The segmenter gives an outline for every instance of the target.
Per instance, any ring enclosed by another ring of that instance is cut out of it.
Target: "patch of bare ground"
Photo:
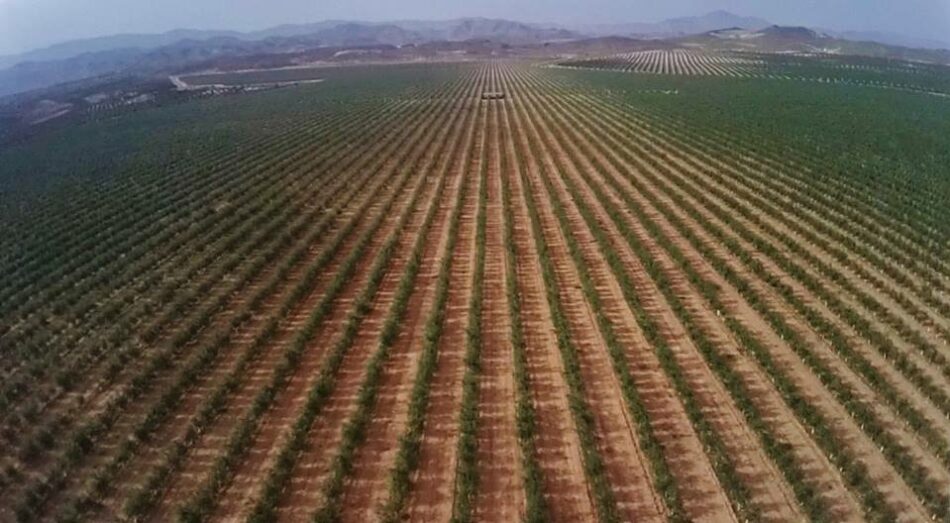
[[[513,170],[501,174],[508,177],[512,198],[514,240],[517,250],[515,263],[521,298],[521,313],[525,341],[526,371],[530,378],[529,385],[537,423],[536,459],[542,472],[543,495],[553,519],[559,521],[593,521],[596,511],[584,469],[579,440],[568,402],[563,363],[558,355],[553,323],[546,300],[545,286],[538,260],[539,255],[534,242],[519,174]],[[509,130],[512,128],[508,114],[508,102],[504,102],[505,153],[511,158],[516,158]]]
[[[878,485],[888,504],[896,513],[911,517],[925,517],[926,512],[908,486],[900,477],[869,438],[848,414],[844,408],[821,383],[817,376],[801,361],[784,340],[768,327],[767,323],[761,318],[750,322],[749,328],[766,341],[766,346],[770,348],[776,361],[795,383],[808,402],[818,408],[826,418],[835,421],[834,432],[852,454],[867,467],[874,484]],[[797,330],[807,332],[807,328],[796,317],[795,311],[785,304],[743,266],[733,268],[745,279],[751,282],[757,291],[768,297],[769,305],[782,313]],[[642,202],[645,208],[651,207],[648,201],[659,201],[669,204],[668,197],[662,193],[658,194],[652,186],[647,184],[647,177],[640,177],[650,191]],[[722,247],[707,237],[707,233],[701,225],[691,222],[691,229],[712,246]],[[650,210],[651,216],[665,228],[671,226],[654,210]],[[748,315],[739,315],[740,321],[749,321]],[[598,125],[611,125],[599,118]],[[673,206],[675,212],[682,214],[682,209]],[[631,167],[632,172],[637,172],[637,168]]]
[[[484,181],[480,175],[488,133],[487,108],[481,108],[476,143],[472,144],[463,190],[455,252],[449,254],[452,258],[445,309],[444,326],[438,345],[437,363],[431,382],[422,438],[420,445],[417,469],[411,480],[410,492],[405,515],[412,521],[449,521],[453,514],[459,431],[459,417],[462,395],[462,382],[465,369],[466,333],[476,253],[476,224],[480,186]]]
[[[504,213],[501,190],[500,137],[498,126],[499,112],[496,103],[491,106],[490,137],[490,158],[487,181],[485,270],[483,283],[482,344],[481,374],[479,382],[477,447],[478,486],[474,510],[474,519],[478,521],[516,521],[524,512],[524,493],[521,475],[521,463],[516,424],[516,394],[513,372],[514,366],[510,319],[506,291],[507,250],[504,245]]]
[[[304,521],[323,504],[322,486],[325,481],[341,438],[343,426],[356,407],[356,400],[372,350],[378,344],[385,319],[410,256],[415,236],[429,232],[420,230],[429,206],[438,204],[436,200],[444,195],[434,195],[435,184],[431,165],[423,169],[433,194],[429,195],[412,210],[407,224],[399,233],[390,264],[386,270],[378,291],[372,300],[369,313],[361,323],[352,345],[345,355],[336,379],[336,384],[325,405],[308,432],[306,444],[298,458],[292,474],[278,504],[278,517],[283,520]],[[452,132],[451,141],[461,140],[462,126],[457,124]],[[444,146],[437,159],[441,165],[446,162]]]
[[[599,224],[609,235],[611,249],[620,256],[636,284],[638,293],[647,309],[656,313],[661,332],[674,353],[685,377],[705,416],[719,433],[749,494],[750,500],[757,507],[760,517],[772,521],[799,520],[803,518],[792,490],[761,447],[756,436],[745,422],[743,416],[689,338],[684,328],[627,245],[598,200],[586,186],[584,181],[596,170],[585,154],[591,149],[585,137],[572,133],[568,126],[558,130],[569,135],[566,152],[553,138],[547,142],[553,144],[562,176],[572,175],[575,186],[581,189],[586,207],[592,210]],[[568,207],[567,213],[584,254],[585,259],[602,300],[613,305],[604,311],[624,345],[630,348],[629,363],[639,388],[646,390],[658,390],[672,385],[657,378],[663,373],[654,353],[634,349],[650,346],[638,328],[633,311],[625,305],[622,291],[574,207]],[[703,473],[713,475],[712,469],[705,459],[699,460],[699,465],[690,462],[692,454],[705,452],[698,440],[689,445],[689,439],[697,436],[687,427],[677,445],[675,461],[683,459],[695,470],[684,483],[683,493],[687,507],[696,498],[710,504],[712,496],[702,493],[693,478]],[[563,124],[557,104],[550,104],[545,115],[558,118],[557,125]],[[722,516],[699,505],[693,511],[715,519]],[[559,190],[558,198],[563,202],[572,201],[562,184],[554,184]],[[704,307],[691,311],[695,314],[715,317],[714,312]],[[721,331],[716,333],[719,343],[733,342]],[[682,288],[686,280],[674,271],[675,282]],[[724,496],[720,493],[718,511],[723,511]],[[713,480],[713,485],[704,485],[715,493],[719,487]],[[584,153],[575,145],[584,143]],[[611,199],[610,204],[616,206],[617,202]],[[578,168],[589,175],[584,177]],[[546,129],[555,130],[550,124]]]

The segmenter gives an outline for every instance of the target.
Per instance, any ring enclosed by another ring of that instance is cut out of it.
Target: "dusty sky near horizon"
[[[286,23],[312,22],[327,19],[346,19],[375,21],[405,19],[445,19],[466,16],[498,17],[524,21],[564,24],[585,23],[652,22],[671,17],[700,15],[713,10],[724,9],[743,16],[757,16],[782,25],[800,25],[841,30],[865,30],[886,31],[922,38],[950,41],[950,0],[667,0],[660,2],[644,0],[322,0],[146,0],[0,0],[0,55],[17,53],[73,39],[124,33],[162,32],[176,28],[254,30]]]

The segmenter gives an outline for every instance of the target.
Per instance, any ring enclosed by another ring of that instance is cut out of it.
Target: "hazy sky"
[[[775,23],[842,29],[891,31],[924,38],[950,40],[950,0],[594,0],[578,1],[556,0],[0,0],[0,54],[15,53],[71,39],[127,32],[160,32],[176,28],[251,30],[286,23],[308,22],[331,18],[370,20],[415,19],[443,19],[464,16],[501,17],[525,21],[564,23],[583,23],[655,21],[670,17],[696,15],[718,9],[725,9],[741,15],[763,17]]]

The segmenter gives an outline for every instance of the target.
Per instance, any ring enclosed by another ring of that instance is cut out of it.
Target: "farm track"
[[[950,517],[950,265],[931,249],[943,233],[925,206],[916,211],[914,193],[897,182],[874,194],[793,150],[786,165],[778,148],[744,148],[737,137],[697,127],[593,88],[572,72],[491,61],[426,76],[370,101],[308,105],[304,114],[278,123],[231,155],[210,139],[187,157],[168,161],[169,177],[147,175],[128,209],[111,200],[133,181],[87,188],[74,206],[105,204],[102,223],[131,229],[95,233],[105,253],[70,257],[91,240],[68,237],[96,216],[88,209],[60,233],[28,237],[29,245],[68,240],[47,256],[27,250],[3,257],[2,263],[23,260],[24,271],[0,280],[0,296],[37,296],[0,309],[0,338],[34,354],[29,360],[4,351],[0,397],[0,520],[39,521],[628,521],[940,521]],[[744,65],[675,54],[647,56],[658,71],[724,75]],[[22,284],[48,268],[78,285],[52,277]],[[485,91],[505,93],[503,99],[482,99]],[[108,257],[131,247],[127,260]]]

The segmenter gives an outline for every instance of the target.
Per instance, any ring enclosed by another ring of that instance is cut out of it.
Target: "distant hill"
[[[698,34],[720,29],[734,27],[752,30],[760,29],[771,25],[768,21],[758,18],[741,16],[725,11],[720,10],[711,12],[701,16],[674,18],[655,23],[633,23],[579,26],[575,29],[596,36],[606,36],[610,35],[658,38],[666,38]]]
[[[673,18],[657,24],[659,30],[667,32],[670,36],[694,34],[727,27],[740,27],[746,29],[760,29],[771,25],[767,20],[754,17],[744,17],[720,10],[697,17],[691,17]]]
[[[180,29],[158,34],[124,34],[69,41],[44,48],[17,55],[0,56],[0,69],[8,68],[22,62],[38,62],[63,60],[85,54],[127,49],[149,50],[168,45],[185,40],[201,40],[219,37],[240,37],[241,33],[230,31],[209,31]]]
[[[418,32],[433,41],[458,41],[487,39],[512,44],[524,44],[576,39],[581,38],[582,34],[570,30],[499,19],[475,18],[465,18],[440,22],[410,21],[394,22],[400,26]]]
[[[796,26],[783,26],[773,25],[760,30],[756,34],[764,37],[778,40],[801,41],[809,41],[826,38],[830,38],[828,36],[806,27]]]
[[[824,53],[919,61],[950,64],[950,50],[920,49],[890,45],[869,41],[857,41],[841,38],[805,27],[783,26],[770,26],[759,30],[751,30],[736,28],[728,28],[691,36],[674,39],[676,43],[687,46],[718,50],[732,50],[774,53]]]
[[[358,41],[370,44],[388,44],[399,45],[399,42],[443,41],[461,41],[469,39],[488,39],[511,43],[523,43],[578,38],[582,35],[566,30],[497,19],[475,18],[464,18],[446,21],[403,21],[380,23],[334,20],[303,24],[287,24],[259,31],[247,32],[180,29],[159,34],[125,34],[69,41],[18,55],[0,56],[0,70],[25,62],[41,62],[63,60],[87,54],[126,49],[151,50],[185,41],[201,41],[222,38],[250,41],[258,41],[275,38],[288,38],[317,36],[332,45]]]
[[[175,70],[192,63],[203,63],[215,58],[302,52],[308,49],[326,47],[403,46],[442,41],[457,42],[472,40],[487,40],[501,44],[526,45],[581,38],[579,34],[563,29],[531,25],[513,21],[479,18],[467,18],[440,22],[407,21],[390,23],[367,23],[340,21],[329,21],[309,24],[285,25],[250,33],[181,30],[155,35],[120,35],[65,43],[15,57],[5,57],[6,69],[0,71],[0,96],[114,72],[149,74]]]
[[[866,41],[875,42],[888,45],[912,48],[925,49],[950,49],[950,39],[946,40],[937,40],[922,38],[912,37],[900,34],[878,31],[838,31],[822,29],[820,31],[838,38],[855,41]]]
[[[429,42],[438,41],[455,42],[459,41],[488,39],[510,44],[519,44],[580,38],[582,34],[564,29],[500,19],[476,18],[461,18],[444,21],[431,21],[403,20],[390,22],[385,24],[341,21],[330,21],[308,24],[284,25],[262,31],[244,34],[245,38],[255,39],[278,36],[283,37],[310,35],[349,26],[357,26],[367,28],[386,26],[397,27],[414,35],[415,39]]]
[[[634,44],[635,48],[684,45],[769,52],[825,52],[930,61],[948,63],[947,52],[917,50],[861,40],[846,39],[832,33],[803,27],[777,26],[758,18],[740,16],[724,11],[715,11],[702,16],[677,18],[649,24],[618,24],[593,26],[559,27],[488,18],[465,18],[442,21],[422,21],[406,20],[383,23],[371,23],[336,20],[302,24],[288,24],[253,32],[178,30],[160,34],[126,34],[68,42],[16,56],[0,57],[0,96],[105,75],[159,76],[177,73],[196,66],[215,68],[215,62],[239,63],[244,62],[257,63],[259,57],[269,63],[283,63],[291,55],[304,62],[307,56],[322,57],[321,49],[352,47],[378,47],[431,46],[424,52],[430,52],[441,43],[469,43],[475,53],[498,46],[546,46],[553,52],[572,54],[571,45],[584,52],[583,48],[619,48],[630,43],[603,38],[632,38],[650,43]],[[407,53],[389,53],[401,57]],[[465,52],[464,46],[454,52]]]
[[[87,53],[66,59],[38,62],[27,62],[18,64],[6,70],[0,72],[0,96],[46,87],[66,82],[108,74],[134,66],[140,59],[144,51],[132,48],[122,48],[113,50]]]

